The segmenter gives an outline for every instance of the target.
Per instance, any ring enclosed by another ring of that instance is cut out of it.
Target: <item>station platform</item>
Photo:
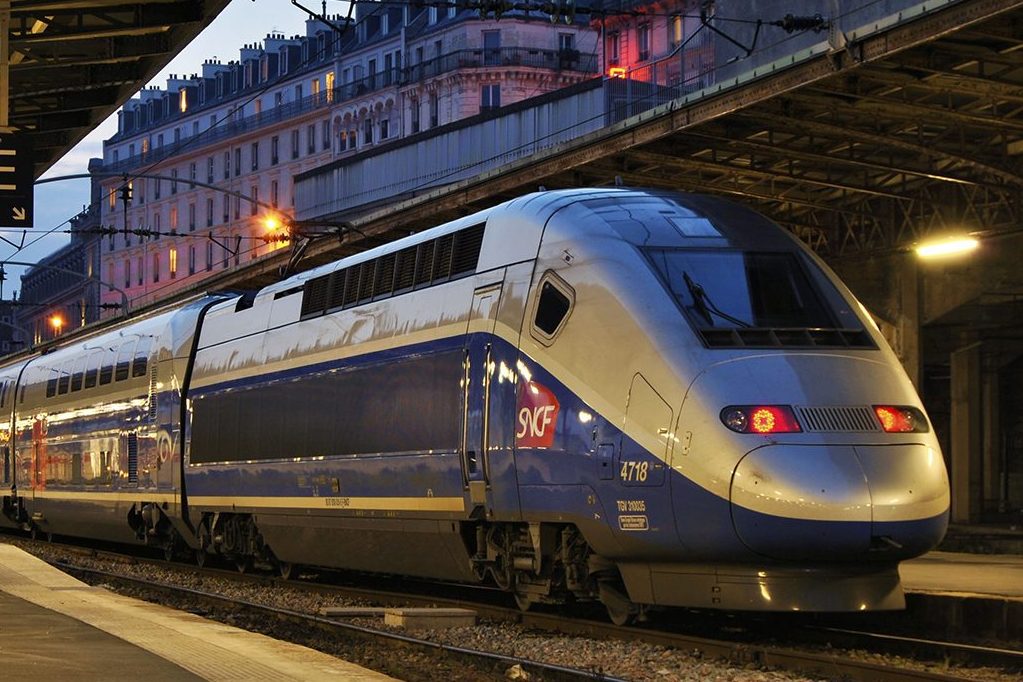
[[[172,681],[315,680],[330,678],[356,682],[382,682],[395,679],[317,651],[154,604],[128,598],[98,587],[92,587],[57,570],[37,558],[10,545],[0,544],[0,648],[5,678],[40,679],[168,680]]]

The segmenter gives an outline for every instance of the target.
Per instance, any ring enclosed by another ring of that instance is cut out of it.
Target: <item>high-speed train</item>
[[[949,486],[942,453],[912,384],[862,307],[825,266],[793,237],[755,212],[713,197],[615,188],[539,192],[286,279],[251,294],[216,294],[197,298],[65,340],[44,352],[16,357],[0,367],[3,523],[39,532],[145,544],[248,565],[319,566],[470,582],[491,582],[514,594],[520,605],[599,599],[619,623],[652,606],[821,611],[892,609],[904,604],[896,565],[937,545],[948,526]]]

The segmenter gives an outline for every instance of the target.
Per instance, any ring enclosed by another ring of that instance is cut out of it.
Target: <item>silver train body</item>
[[[50,532],[189,549],[245,562],[319,565],[474,582],[493,580],[522,604],[598,598],[619,621],[654,605],[764,610],[873,610],[904,606],[896,565],[937,545],[947,526],[949,489],[943,457],[912,384],[861,306],[814,254],[760,215],[716,198],[621,189],[540,192],[291,278],[248,296],[222,295],[200,298],[69,341],[48,354],[21,356],[0,369],[0,401],[7,440],[3,473],[5,523]]]

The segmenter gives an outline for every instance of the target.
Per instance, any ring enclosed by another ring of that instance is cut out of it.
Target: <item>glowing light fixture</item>
[[[923,258],[929,258],[947,256],[964,253],[976,249],[980,243],[977,239],[970,237],[957,237],[922,244],[916,247],[916,253]]]
[[[720,415],[721,420],[730,430],[740,433],[747,433],[764,434],[800,432],[801,428],[791,407],[783,405],[755,405],[753,406],[730,406],[723,409]]]
[[[49,319],[49,323],[55,334],[58,335],[60,334],[64,325],[64,320],[62,316],[58,313],[52,315]]]
[[[625,78],[626,72],[625,67],[610,67],[608,73],[609,78]]]

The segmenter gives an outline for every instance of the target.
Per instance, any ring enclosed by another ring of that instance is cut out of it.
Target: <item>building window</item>
[[[189,231],[194,231],[196,226],[196,203],[189,203]]]
[[[188,275],[194,275],[196,270],[196,258],[195,245],[189,246],[188,267]]]
[[[484,55],[484,66],[495,66],[500,64],[501,32],[496,30],[482,31],[482,36]]]
[[[211,239],[206,245],[206,252],[205,267],[206,271],[210,271],[212,269],[213,261],[213,243]]]
[[[240,175],[241,161],[241,148],[237,146],[234,150],[234,174],[236,177]]]
[[[153,180],[154,186],[154,199],[158,201],[161,197],[161,189],[162,181],[157,178]]]
[[[160,279],[160,262],[159,253],[153,253],[152,272],[152,280],[154,283],[158,283]]]
[[[291,159],[293,160],[299,158],[299,130],[295,130],[291,131]]]
[[[411,98],[410,103],[411,133],[418,133],[420,130],[420,104],[418,100],[419,99]]]
[[[311,94],[316,101],[319,102],[319,97],[321,90],[321,83],[318,77],[311,80]]]
[[[373,123],[371,118],[366,117],[363,122],[363,144],[370,145],[373,143]]]
[[[495,109],[501,106],[500,97],[500,84],[490,84],[481,86],[481,98],[480,103],[481,111],[485,111]]]
[[[250,193],[251,198],[250,205],[250,215],[254,216],[257,215],[259,206],[258,205],[258,186],[252,185]]]
[[[326,73],[325,79],[326,95],[327,102],[329,103],[334,101],[335,75],[333,71],[331,71]]]
[[[124,286],[127,288],[131,286],[131,263],[130,259],[124,259]]]
[[[177,271],[177,249],[172,247],[169,251],[169,275],[171,279],[175,279]]]
[[[189,169],[189,176],[190,180],[189,189],[194,189],[197,178],[197,165],[195,162],[191,162]]]
[[[234,207],[234,219],[239,220],[241,212],[240,213],[241,200],[241,196],[235,196]]]
[[[229,151],[225,151],[223,155],[223,179],[229,179],[231,171],[231,160]]]
[[[230,207],[231,195],[224,195],[223,200],[223,204],[222,223],[227,224],[230,220]]]
[[[307,126],[307,154],[314,154],[316,150],[315,137],[316,128],[315,124],[311,124]]]
[[[669,46],[672,50],[682,43],[682,29],[683,25],[682,16],[678,14],[674,14],[669,17],[667,26],[668,30],[668,40]]]
[[[214,212],[214,198],[207,198],[207,204],[206,227],[212,227],[214,220],[213,216]]]
[[[253,142],[251,145],[251,171],[257,171],[259,167],[259,147],[258,142]]]
[[[385,118],[380,121],[379,125],[380,131],[380,140],[386,140],[389,135],[389,120]]]
[[[619,45],[619,33],[615,32],[607,34],[607,48],[608,62],[609,66],[617,66],[620,60]]]
[[[376,89],[376,81],[377,63],[375,59],[368,59],[367,76],[367,87],[371,90]]]
[[[277,180],[273,180],[271,183],[271,205],[276,209],[278,205],[278,201],[279,185]]]
[[[439,108],[438,99],[435,94],[431,94],[429,100],[430,127],[433,128],[437,127],[439,123]]]
[[[323,120],[321,126],[321,150],[330,150],[330,120]]]
[[[178,175],[178,171],[176,168],[171,170],[171,194],[173,195],[177,193],[178,189],[178,185],[177,181]]]
[[[296,84],[294,87],[294,102],[300,102],[303,97],[303,89],[302,84]]]
[[[214,157],[210,156],[207,161],[207,183],[211,185],[214,181]]]
[[[640,24],[637,31],[638,61],[645,61],[650,58],[649,43],[649,37],[650,29],[649,24]]]
[[[153,239],[159,239],[160,235],[161,223],[161,213],[155,213],[153,217],[153,230],[152,235]]]
[[[279,162],[279,136],[273,136],[271,139],[271,165],[277,165]]]
[[[178,206],[171,206],[169,214],[169,225],[171,233],[176,233],[178,228]]]
[[[136,282],[137,286],[142,286],[144,282],[144,260],[142,256],[139,256],[137,260],[136,275]]]

